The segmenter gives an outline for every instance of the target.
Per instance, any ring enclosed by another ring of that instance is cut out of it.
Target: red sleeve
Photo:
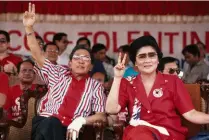
[[[127,90],[130,84],[126,79],[122,79],[120,84],[119,93],[119,105],[121,106],[121,110],[123,110],[127,107],[129,99],[128,90]]]
[[[6,102],[3,108],[6,110],[9,110],[7,109],[11,108],[13,100],[12,91],[12,90],[10,87],[8,94],[7,95]]]
[[[12,108],[11,107],[15,105],[16,103],[15,102],[16,98],[20,97],[21,96],[23,91],[21,90],[20,85],[15,85],[9,88],[9,93],[7,95],[6,104],[5,102],[4,109],[8,110]],[[33,86],[32,84],[32,86],[31,89]]]
[[[183,114],[193,109],[194,109],[194,107],[192,103],[191,97],[190,97],[189,93],[185,87],[183,82],[177,77],[175,77],[175,84],[174,88],[176,89],[175,92],[176,90],[174,97],[174,103],[176,107],[181,114]]]
[[[8,95],[9,91],[9,82],[8,77],[5,73],[1,72],[0,73],[0,104],[3,104],[1,105],[5,104],[6,100],[5,96],[6,97]]]
[[[9,86],[9,82],[8,77],[5,73],[1,72],[0,73],[0,93],[2,93],[6,95],[8,94]]]

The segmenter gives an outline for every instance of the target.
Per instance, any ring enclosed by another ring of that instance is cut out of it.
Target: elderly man
[[[8,118],[13,120],[18,121],[18,118],[19,120],[21,116],[20,101],[20,97],[23,93],[24,90],[29,90],[27,89],[34,90],[36,86],[37,85],[32,84],[34,80],[35,76],[35,73],[33,69],[34,65],[34,63],[30,60],[27,60],[20,62],[17,66],[18,80],[19,78],[20,82],[20,83],[11,87],[10,88],[9,92],[7,95],[7,101],[5,105],[5,109],[9,110],[8,111]]]
[[[92,124],[98,121],[106,121],[105,112],[104,114],[105,100],[104,89],[101,84],[97,81],[91,78],[88,74],[93,63],[93,57],[90,50],[84,46],[76,46],[72,51],[69,58],[68,64],[69,68],[64,67],[60,65],[56,65],[50,62],[41,52],[41,50],[35,38],[33,27],[35,20],[35,5],[31,5],[29,2],[29,9],[25,13],[23,17],[23,22],[27,36],[27,41],[30,47],[31,53],[35,60],[46,82],[49,89],[45,96],[41,100],[38,109],[38,116],[33,117],[32,128],[32,140],[58,140],[71,139],[75,140],[79,133],[81,127],[86,124]]]
[[[177,63],[177,59],[173,57],[163,57],[160,61],[158,66],[158,70],[165,74],[179,75],[178,74],[180,73],[180,69],[178,67]]]

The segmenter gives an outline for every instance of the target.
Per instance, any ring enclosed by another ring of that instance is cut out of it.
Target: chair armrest
[[[94,130],[95,128],[96,138],[94,139],[99,140],[103,140],[104,130],[107,124],[106,122],[99,121],[97,122],[96,122],[93,124]]]
[[[81,130],[79,136],[79,140],[87,140],[85,139],[92,140],[103,140],[104,130],[104,129],[106,126],[106,122],[99,121],[97,122],[96,122],[92,125],[84,125]]]
[[[127,123],[123,121],[119,121],[118,123],[114,123],[113,126],[112,125],[115,135],[115,140],[122,140],[123,135],[123,131]]]
[[[4,108],[0,107],[0,121],[3,117],[3,109]]]
[[[7,126],[8,127],[4,127],[0,126],[0,140],[6,140],[9,132],[9,127]]]
[[[6,112],[2,109],[4,108],[0,108],[0,140],[6,140],[9,130],[9,126],[6,118]]]

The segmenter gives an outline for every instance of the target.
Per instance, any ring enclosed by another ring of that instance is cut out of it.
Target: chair
[[[45,86],[39,85],[38,85],[34,91],[29,91],[31,90],[24,91],[24,93],[20,98],[20,107],[22,112],[22,116],[20,120],[16,121],[7,121],[7,124],[9,125],[4,125],[3,133],[5,138],[0,140],[13,140],[19,138],[17,139],[24,140],[30,140],[31,138],[32,118],[37,115],[37,111],[36,113],[37,108],[37,104],[38,104],[40,99],[44,96],[47,91],[47,89]],[[88,137],[92,136],[92,139],[90,140],[102,140],[103,130],[103,128],[105,124],[101,122],[97,122],[92,126],[85,126],[82,135],[80,136],[79,137],[80,140],[84,140]],[[86,127],[88,130],[93,129],[91,134],[89,131],[86,131]],[[1,125],[0,123],[0,127],[1,129]]]
[[[3,108],[0,108],[0,140],[6,140],[7,135],[8,133],[8,124],[6,120],[5,114]]]
[[[201,80],[197,82],[201,84],[201,90],[202,104],[201,103],[203,110],[202,108],[202,112],[205,112],[207,115],[209,112],[209,81],[207,80]],[[205,124],[203,129],[204,131],[208,131],[209,129],[209,124]]]
[[[185,86],[187,89],[190,95],[192,102],[194,106],[197,111],[202,111],[201,108],[201,95],[200,84],[185,84]],[[190,137],[194,136],[198,134],[198,131],[199,133],[201,129],[201,125],[192,123],[188,121],[182,117],[182,125],[188,128],[188,137]]]
[[[202,90],[200,88],[200,84],[185,84],[185,86],[189,92],[189,93],[191,97],[192,102],[196,110],[201,111],[202,111],[201,108],[205,109],[204,103],[202,103],[202,107],[201,104],[201,100],[203,101],[203,99],[201,99],[201,93]],[[188,138],[194,136],[199,132],[200,132],[201,125],[190,123],[192,122],[189,122],[182,117],[182,125],[188,128]],[[123,123],[116,123],[118,124],[114,124],[113,127],[115,134],[115,139],[118,140],[122,140],[123,133],[124,127]]]

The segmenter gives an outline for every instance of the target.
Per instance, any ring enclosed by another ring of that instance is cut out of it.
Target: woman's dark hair
[[[95,63],[94,62],[94,59],[93,54],[92,54],[90,49],[85,47],[85,45],[79,45],[75,46],[71,53],[69,57],[70,61],[71,61],[73,56],[76,51],[82,49],[88,51],[88,52],[90,55],[91,60],[91,64]]]
[[[159,62],[160,60],[161,59],[163,55],[154,37],[150,36],[144,36],[140,37],[133,41],[130,46],[129,55],[130,59],[134,65],[136,60],[136,55],[139,49],[140,49],[145,46],[151,46],[156,52],[158,56]]]

